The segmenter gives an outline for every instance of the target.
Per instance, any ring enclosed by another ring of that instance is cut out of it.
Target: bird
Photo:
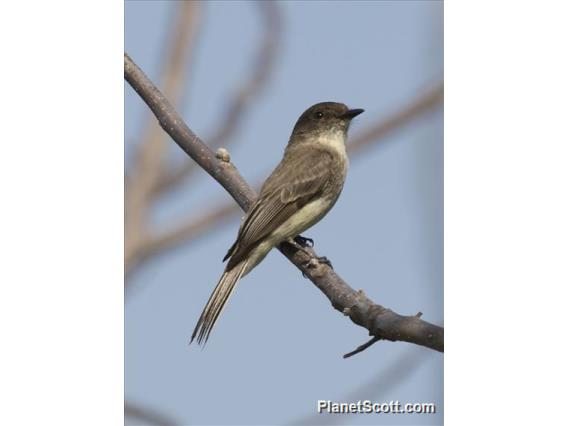
[[[263,184],[258,197],[244,216],[235,241],[223,259],[228,262],[221,277],[203,309],[191,337],[190,345],[196,338],[199,345],[206,343],[221,313],[239,281],[263,260],[270,250],[283,242],[287,242],[302,250],[310,239],[301,237],[302,233],[322,219],[335,204],[343,188],[349,165],[345,144],[349,127],[352,119],[362,113],[364,109],[349,109],[345,104],[336,102],[321,102],[310,107],[301,114],[295,125],[281,161]],[[324,262],[328,259],[318,258]]]

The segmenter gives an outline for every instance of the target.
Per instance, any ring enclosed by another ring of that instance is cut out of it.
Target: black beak
[[[364,109],[351,109],[347,111],[340,116],[341,118],[345,118],[350,120],[362,113],[364,112]]]

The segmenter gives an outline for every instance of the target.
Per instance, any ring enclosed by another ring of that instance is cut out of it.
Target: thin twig
[[[355,350],[344,355],[343,356],[344,359],[348,358],[363,351],[372,345],[380,340],[380,338],[376,337],[374,337],[362,345],[358,346]]]
[[[318,257],[312,248],[307,248],[301,251],[289,244],[282,244],[278,249],[319,288],[330,301],[333,307],[348,316],[355,323],[367,329],[372,336],[391,341],[404,341],[420,345],[443,352],[443,328],[429,323],[415,316],[403,316],[374,303],[361,291],[355,291],[327,264],[319,262],[315,265],[307,266],[309,258],[305,251],[310,251],[313,258]],[[125,52],[125,78],[155,114],[162,127],[180,147],[219,183],[223,186],[241,207],[246,212],[258,194],[246,182],[232,164],[218,159],[210,148],[193,133],[167,100]]]

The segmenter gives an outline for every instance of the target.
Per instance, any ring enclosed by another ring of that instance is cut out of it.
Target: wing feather
[[[330,169],[333,159],[332,155],[329,151],[315,147],[308,149],[304,148],[287,152],[282,161],[263,185],[259,197],[248,213],[241,227],[234,248],[227,254],[231,257],[228,267],[239,262],[263,239],[315,197],[321,193],[330,176]],[[291,163],[294,167],[288,167]]]

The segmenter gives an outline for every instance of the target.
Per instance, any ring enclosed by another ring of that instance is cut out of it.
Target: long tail
[[[206,343],[213,328],[216,322],[234,289],[244,272],[249,260],[246,260],[234,266],[231,270],[225,271],[216,287],[210,297],[203,311],[193,332],[190,344],[197,336],[197,344]]]

